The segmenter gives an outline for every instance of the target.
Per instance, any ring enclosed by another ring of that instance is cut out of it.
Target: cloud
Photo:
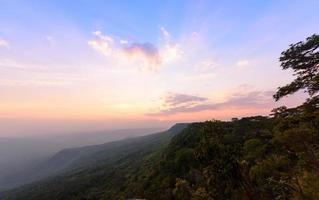
[[[165,39],[170,39],[171,35],[170,34],[164,27],[160,27],[160,29]]]
[[[156,71],[168,64],[180,58],[183,52],[179,44],[172,42],[170,36],[169,32],[163,28],[161,28],[162,36],[164,38],[160,43],[156,45],[152,43],[148,42],[143,43],[139,42],[132,42],[128,40],[107,35],[103,34],[101,31],[97,31],[93,32],[95,38],[88,41],[88,45],[98,52],[103,55],[111,61],[112,61],[123,66],[139,66],[139,68],[143,70]]]
[[[251,63],[251,61],[246,59],[241,59],[243,60],[239,60],[236,62],[236,66],[240,67],[244,67],[250,65]]]
[[[96,31],[92,33],[97,37],[97,38],[93,40],[88,41],[88,44],[94,49],[98,52],[104,55],[105,56],[110,56],[114,53],[112,52],[116,49],[112,46],[114,46],[114,40],[111,36],[103,35],[102,35],[101,31]]]
[[[5,40],[0,38],[0,47],[2,47],[9,48],[10,46],[9,42]]]
[[[123,51],[128,57],[136,59],[142,59],[146,60],[148,65],[152,66],[156,65],[160,65],[162,61],[160,57],[158,49],[152,44],[150,43],[134,43],[129,46],[125,47],[124,47]]]
[[[195,103],[202,102],[207,100],[209,99],[197,96],[183,94],[173,93],[168,93],[165,98],[165,105],[170,107],[174,107],[187,104],[188,105]]]
[[[205,61],[201,61],[196,67],[197,71],[202,72],[206,72],[204,73],[211,72],[214,68],[215,70],[216,65],[217,65],[215,61],[211,60],[203,60]]]
[[[149,113],[148,115],[156,116],[171,115],[179,113],[188,113],[204,111],[209,110],[217,110],[230,108],[235,109],[247,108],[251,108],[255,109],[262,108],[269,106],[273,103],[272,96],[274,92],[272,91],[253,91],[245,93],[236,93],[231,95],[228,99],[223,102],[219,103],[209,102],[207,98],[185,95],[180,94],[176,97],[172,98],[165,98],[165,103],[163,104],[168,106],[164,108],[155,113]],[[188,101],[182,101],[184,99],[189,99],[183,97],[193,97]],[[175,98],[178,99],[175,104]],[[180,98],[182,100],[178,101]],[[193,98],[193,101],[190,100]],[[182,102],[184,103],[178,103]]]
[[[120,40],[120,43],[123,44],[127,44],[129,42],[126,40]]]

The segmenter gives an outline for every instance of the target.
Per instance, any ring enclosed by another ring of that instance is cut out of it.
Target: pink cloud
[[[165,29],[161,28],[162,33],[164,38],[158,45],[148,42],[144,43],[136,42],[131,42],[127,40],[123,39],[118,39],[114,37],[108,35],[104,35],[101,31],[97,31],[93,32],[95,38],[88,41],[88,45],[92,47],[95,50],[109,59],[126,66],[129,65],[138,66],[144,70],[145,69],[151,71],[156,71],[165,65],[176,60],[181,56],[182,52],[179,44],[175,43],[170,40],[170,34]]]
[[[129,46],[123,48],[123,52],[125,52],[128,57],[135,57],[145,59],[148,63],[150,65],[161,65],[162,63],[162,61],[160,57],[158,49],[153,44],[149,43],[134,43]]]
[[[151,113],[147,115],[155,116],[172,115],[180,113],[190,113],[206,111],[212,110],[235,109],[259,109],[267,107],[271,108],[274,104],[272,97],[274,91],[251,91],[253,92],[241,93],[236,93],[230,96],[226,101],[219,103],[208,102],[209,99],[201,97],[182,94],[177,95],[172,97],[170,96],[165,98],[164,100],[167,107],[155,113]]]

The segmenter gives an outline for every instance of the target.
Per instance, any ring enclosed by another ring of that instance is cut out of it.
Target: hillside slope
[[[64,158],[58,154],[56,159],[77,160],[75,170],[69,173],[59,176],[15,190],[5,193],[5,199],[112,199],[142,198],[151,199],[177,199],[174,194],[176,180],[186,180],[190,182],[186,184],[197,184],[192,178],[206,181],[202,170],[214,161],[218,161],[215,165],[221,168],[212,170],[235,170],[238,166],[234,160],[228,156],[235,158],[241,154],[241,149],[245,140],[254,137],[259,137],[265,140],[270,136],[273,125],[272,120],[264,117],[253,117],[231,122],[211,122],[195,123],[190,125],[180,133],[173,137],[169,144],[168,142],[173,134],[162,135],[154,135],[139,139],[135,143],[128,142],[124,146],[118,146],[118,142],[108,146],[108,153],[100,154],[96,152],[95,147],[90,147],[65,151],[60,153],[68,158]],[[204,147],[209,149],[201,149],[206,152],[203,162],[194,157],[198,150]],[[226,177],[220,173],[220,188]],[[216,137],[220,138],[213,143],[207,144]],[[159,148],[160,141],[163,141],[163,148]],[[214,149],[222,145],[223,145],[223,150]],[[186,198],[191,197],[189,193]],[[77,159],[77,155],[82,155],[78,158]],[[96,153],[87,153],[92,151]],[[225,192],[220,190],[221,194]],[[171,130],[178,128],[174,127]]]
[[[70,176],[77,173],[84,174],[88,171],[93,172],[90,177],[79,177],[84,178],[92,179],[96,178],[95,175],[99,176],[99,170],[104,170],[108,173],[111,173],[112,166],[115,166],[128,158],[140,159],[145,155],[153,152],[169,141],[171,137],[172,137],[186,127],[188,124],[177,124],[166,131],[145,136],[126,139],[114,142],[112,142],[100,145],[95,145],[77,148],[65,149],[61,151],[45,162],[30,170],[26,171],[21,175],[17,175],[18,179],[9,179],[13,182],[28,180],[33,181],[39,180],[50,176],[52,177],[63,174]],[[45,181],[29,185],[16,190],[12,190],[14,195],[18,191],[28,192],[28,188],[39,185],[55,180],[55,178],[50,178]],[[33,199],[32,195],[30,195],[30,199]],[[23,197],[23,199],[28,199],[29,195],[28,198]],[[40,199],[36,197],[35,199]]]
[[[21,138],[0,138],[0,192],[6,190],[43,178],[55,172],[61,171],[66,166],[70,163],[77,159],[69,159],[66,157],[65,163],[61,164],[58,157],[56,157],[56,161],[50,158],[62,149],[96,145],[135,137],[147,135],[148,134],[161,132],[159,128],[149,128],[147,129],[129,129],[107,130],[72,133],[66,133],[59,135],[45,135]],[[73,154],[75,151],[67,152],[63,151],[62,154]]]
[[[0,197],[9,200],[47,200],[51,199],[62,200],[78,200],[82,199],[93,200],[111,200],[128,199],[177,200],[246,199],[250,200],[259,199],[302,199],[315,200],[319,198],[318,159],[319,151],[318,147],[319,119],[318,110],[309,112],[305,109],[291,114],[279,113],[285,116],[280,118],[277,114],[272,118],[258,116],[239,119],[235,119],[229,122],[211,121],[190,124],[182,132],[180,127],[177,131],[169,130],[168,134],[154,135],[138,139],[134,142],[128,142],[121,146],[115,146],[104,152],[86,156],[83,162],[77,161],[77,167],[71,171],[52,178],[4,193]]]

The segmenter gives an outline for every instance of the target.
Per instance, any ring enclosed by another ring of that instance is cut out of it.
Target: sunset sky
[[[50,124],[59,125],[58,131],[72,127],[120,128],[135,127],[165,126],[176,122],[221,119],[254,115],[267,115],[273,107],[285,104],[289,106],[300,104],[306,96],[302,92],[274,104],[272,96],[277,87],[285,84],[292,80],[292,71],[281,71],[278,60],[281,52],[288,48],[289,44],[298,42],[315,33],[319,33],[319,0],[215,1],[168,1],[108,1],[70,0],[66,1],[0,0],[0,136],[23,134],[23,130],[36,131]]]

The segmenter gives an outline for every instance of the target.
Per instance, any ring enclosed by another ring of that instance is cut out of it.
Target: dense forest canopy
[[[3,194],[3,199],[115,199],[142,198],[156,200],[205,200],[246,199],[250,200],[261,199],[301,199],[314,200],[319,199],[319,101],[318,93],[319,87],[319,35],[314,35],[301,42],[291,45],[289,49],[283,52],[280,58],[282,69],[294,69],[296,79],[287,85],[279,88],[274,97],[276,101],[287,95],[292,94],[301,89],[305,90],[310,96],[306,102],[295,108],[282,107],[274,109],[271,117],[256,116],[237,119],[227,122],[214,120],[205,122],[191,124],[178,134],[171,135],[172,139],[163,143],[152,151],[147,151],[148,145],[132,154],[126,154],[111,165],[103,164],[92,166],[88,169],[77,170]],[[145,144],[156,145],[149,140],[144,140]]]

